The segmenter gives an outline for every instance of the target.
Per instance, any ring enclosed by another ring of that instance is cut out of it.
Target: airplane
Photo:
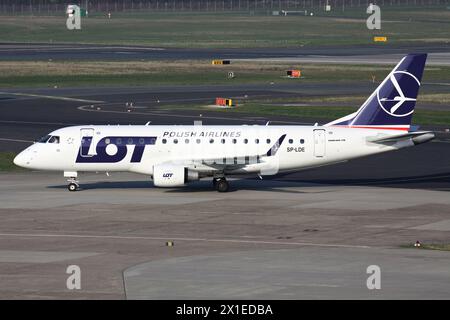
[[[87,125],[66,127],[53,131],[17,155],[13,161],[17,165],[29,169],[63,171],[68,183],[68,191],[78,191],[80,187],[77,177],[80,172],[132,172],[150,176],[155,187],[176,187],[205,178],[212,178],[214,188],[221,193],[230,190],[226,177],[237,175],[267,176],[283,172],[297,171],[332,164],[421,144],[431,140],[436,136],[430,131],[418,131],[411,121],[426,60],[428,54],[409,54],[403,58],[356,112],[320,126],[272,125],[223,125],[219,126],[205,125],[174,125],[170,126],[152,125]]]

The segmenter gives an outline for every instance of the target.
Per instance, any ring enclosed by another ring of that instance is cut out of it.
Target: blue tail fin
[[[400,130],[409,130],[416,101],[427,56],[427,54],[409,54],[403,58],[365,102],[357,112],[331,122],[325,125],[345,126],[361,128],[393,129]]]

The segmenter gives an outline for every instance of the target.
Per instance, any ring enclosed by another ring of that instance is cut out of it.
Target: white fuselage
[[[399,134],[398,130],[383,130],[312,126],[249,126],[245,125],[237,126],[134,126],[107,126],[77,126],[64,128],[54,131],[49,135],[58,137],[59,143],[36,143],[25,150],[15,159],[16,163],[27,168],[70,172],[93,171],[125,171],[153,175],[153,169],[155,165],[168,164],[182,166],[199,173],[201,177],[210,176],[219,171],[225,174],[243,174],[248,173],[269,175],[284,171],[291,171],[326,165],[373,154],[394,150],[413,145],[412,140],[404,140],[388,145],[368,142],[372,138]],[[268,156],[268,151],[284,136],[282,143]]]

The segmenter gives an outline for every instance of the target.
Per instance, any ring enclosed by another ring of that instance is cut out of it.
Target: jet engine
[[[187,182],[199,180],[199,176],[198,172],[190,170],[185,167],[174,165],[162,164],[164,165],[155,165],[153,168],[153,181],[155,186],[160,187],[170,187],[181,186],[187,183]]]

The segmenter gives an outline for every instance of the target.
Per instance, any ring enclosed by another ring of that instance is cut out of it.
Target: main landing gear
[[[219,178],[213,178],[213,185],[215,189],[219,192],[227,192],[229,189],[229,184],[224,176]]]
[[[81,188],[80,187],[77,180],[75,178],[71,178],[67,180],[69,182],[68,186],[68,190],[72,192],[77,191]]]

